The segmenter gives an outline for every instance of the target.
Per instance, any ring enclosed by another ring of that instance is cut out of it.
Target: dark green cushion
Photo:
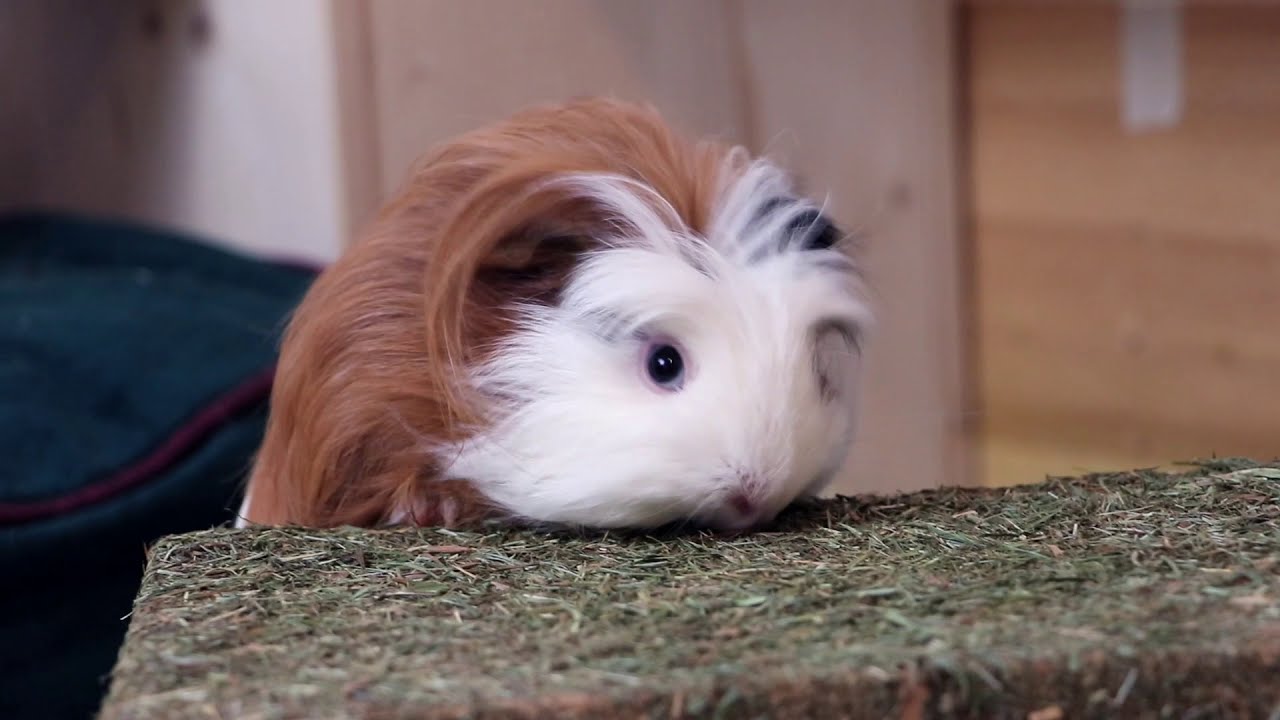
[[[125,618],[141,577],[147,545],[162,535],[210,527],[233,519],[243,478],[261,437],[280,330],[314,276],[314,269],[246,257],[181,234],[105,220],[33,213],[0,217],[0,458],[0,574],[6,587],[0,599],[0,717],[86,717],[94,712],[127,622]]]

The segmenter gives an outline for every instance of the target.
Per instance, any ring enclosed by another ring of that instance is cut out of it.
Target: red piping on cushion
[[[274,366],[251,377],[207,405],[170,435],[162,444],[133,464],[125,467],[101,481],[55,498],[25,503],[0,503],[0,524],[17,524],[75,511],[112,498],[141,484],[172,466],[199,443],[230,418],[269,397],[274,377]]]

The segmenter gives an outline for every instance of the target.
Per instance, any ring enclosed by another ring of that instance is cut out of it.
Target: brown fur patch
[[[560,105],[535,107],[456,139],[425,158],[359,241],[318,278],[297,310],[284,338],[267,430],[250,482],[250,523],[318,526],[383,524],[397,506],[412,508],[421,524],[442,524],[445,506],[466,519],[494,511],[472,487],[440,477],[425,443],[462,440],[487,421],[483,400],[469,395],[457,373],[479,361],[510,328],[509,304],[517,298],[554,303],[578,251],[590,247],[605,220],[600,207],[563,189],[540,189],[540,182],[562,173],[612,173],[642,181],[667,201],[690,231],[705,229],[729,150],[714,143],[693,143],[673,133],[652,108],[592,97]]]

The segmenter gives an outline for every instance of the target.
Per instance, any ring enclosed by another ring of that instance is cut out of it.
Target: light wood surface
[[[127,0],[85,3],[74,0],[6,0],[0,3],[0,208],[52,208],[132,220],[185,231],[243,251],[324,261],[336,257],[348,235],[333,18],[329,4],[312,0],[241,2],[234,0]]]
[[[346,247],[376,212],[385,194],[382,184],[382,162],[378,121],[380,116],[374,77],[374,55],[372,21],[367,3],[362,0],[325,0],[324,10],[331,16],[332,65],[336,70],[335,87],[338,134],[336,141],[340,157],[342,198],[340,231],[342,235],[340,249]]]
[[[594,0],[474,0],[379,0],[370,4],[375,97],[383,189],[392,188],[402,180],[409,165],[431,145],[502,117],[527,104],[601,93],[654,102],[681,124],[693,130],[739,140],[742,135],[739,91],[727,15],[731,3],[669,0],[635,3]]]
[[[1194,5],[1183,12],[1184,110],[1172,129],[1127,133],[1121,121],[1120,24],[1115,5],[976,3],[969,16],[972,171],[984,477],[993,484],[1033,481],[1046,474],[1127,467],[1214,455],[1280,456],[1280,6]]]

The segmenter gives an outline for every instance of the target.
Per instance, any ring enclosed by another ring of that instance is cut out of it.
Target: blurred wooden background
[[[870,352],[862,435],[839,491],[885,491],[948,484],[1031,482],[1046,474],[1128,467],[1212,454],[1280,455],[1280,202],[1280,3],[1147,0],[1154,13],[1126,23],[1128,3],[1105,0],[697,0],[271,0],[102,0],[14,0],[0,15],[0,205],[66,207],[181,227],[247,251],[331,260],[427,146],[531,103],[597,92],[653,101],[688,131],[719,135],[780,157],[823,194],[841,221],[864,230],[881,323]],[[1126,122],[1124,107],[1172,101],[1152,128]]]
[[[229,0],[6,0],[0,3],[0,206],[50,206],[189,229],[242,250],[323,260],[340,250],[358,204],[348,200],[338,69],[334,16],[349,4],[293,0],[248,3]]]
[[[987,483],[1011,483],[1051,474],[1165,463],[1213,455],[1280,456],[1280,5],[1273,3],[1190,2],[1172,16],[1176,58],[1142,58],[1144,52],[1162,55],[1161,38],[1142,35],[1166,21],[1163,17],[1126,14],[1116,3],[971,2],[965,23],[969,230],[975,261],[975,378],[983,421],[976,445]],[[1124,121],[1125,67],[1144,62],[1172,80],[1174,109],[1161,124],[1137,124]]]

